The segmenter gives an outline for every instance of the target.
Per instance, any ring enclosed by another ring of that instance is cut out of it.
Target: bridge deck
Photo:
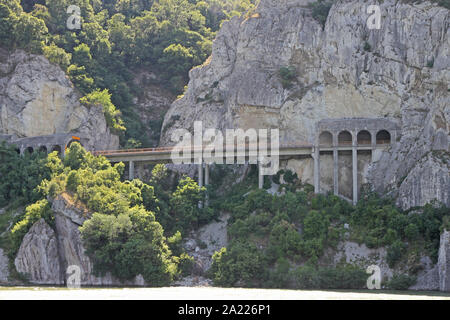
[[[187,146],[188,150],[185,155],[183,152],[183,147],[178,146],[176,147],[169,147],[147,148],[138,149],[116,150],[94,151],[93,154],[97,156],[100,155],[104,156],[109,160],[113,162],[127,162],[132,161],[150,163],[158,163],[171,162],[174,154],[179,154],[178,160],[182,160],[186,163],[194,160],[198,153],[202,152],[202,158],[206,161],[210,161],[222,157],[225,161],[227,148],[223,147],[223,153],[220,157],[215,155],[213,146],[191,147]],[[309,144],[304,143],[302,144],[279,146],[279,156],[283,158],[295,156],[311,156],[314,152],[314,146]],[[241,156],[249,157],[250,153],[255,154],[258,150],[257,145],[248,145],[237,146],[232,150],[230,150],[234,157]],[[323,145],[319,146],[321,152],[328,152],[336,149],[339,151],[350,151],[354,148],[351,144],[343,143],[337,146]],[[356,150],[371,150],[374,148],[383,148],[387,146],[387,143],[380,144],[373,146],[365,143],[356,146]],[[267,149],[269,157],[271,153],[270,143]]]
[[[97,156],[101,155],[114,162],[126,162],[130,161],[145,162],[170,162],[173,158],[173,154],[178,154],[183,155],[183,147],[170,147],[148,148],[140,149],[118,150],[96,151],[92,153]],[[311,155],[313,151],[313,146],[306,144],[299,145],[281,146],[279,149],[279,154],[281,157],[286,156],[307,155]],[[196,153],[201,152],[205,160],[215,158],[214,147],[208,146],[201,147],[191,147],[186,156],[181,158],[186,161],[193,160]],[[249,156],[250,152],[254,152],[258,151],[257,146],[249,145],[237,146],[232,150],[230,150],[235,157],[241,155]],[[223,148],[222,158],[225,159],[227,149]],[[268,144],[267,151],[269,155],[271,151],[270,144]]]

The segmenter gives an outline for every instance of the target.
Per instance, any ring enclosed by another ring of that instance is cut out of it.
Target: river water
[[[92,288],[72,289],[52,287],[0,287],[0,300],[16,299],[37,300],[64,300],[68,299],[81,300],[113,300],[117,299],[132,300],[320,300],[324,299],[331,300],[351,300],[355,299],[360,300],[412,300],[423,299],[432,300],[441,299],[450,300],[450,293],[445,294],[438,292],[415,292],[371,291],[367,290],[363,291],[345,291],[347,290],[327,291],[291,290],[261,289],[222,288],[212,287],[178,287],[156,288]]]

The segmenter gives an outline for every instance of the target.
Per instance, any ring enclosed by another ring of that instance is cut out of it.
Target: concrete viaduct
[[[281,145],[279,149],[280,160],[284,160],[302,157],[311,157],[314,161],[314,187],[316,193],[323,193],[320,183],[321,157],[325,154],[333,153],[333,194],[343,197],[339,191],[339,160],[340,152],[352,152],[352,199],[346,199],[355,204],[358,200],[358,180],[357,171],[358,151],[371,151],[371,162],[377,161],[377,154],[384,150],[397,141],[399,134],[399,128],[394,120],[387,118],[344,118],[342,119],[327,119],[317,122],[314,144],[301,143],[294,145]],[[163,163],[171,163],[173,147],[163,147],[159,148],[103,151],[93,151],[93,155],[102,155],[112,162],[129,162],[129,180],[134,179],[135,165]],[[48,136],[24,138],[19,139],[6,135],[0,135],[0,139],[16,145],[21,155],[26,152],[41,151],[47,152],[58,151],[63,157],[65,149],[73,142],[83,143],[83,138],[70,134],[57,134]],[[218,159],[203,158],[203,163],[198,165],[200,186],[209,185],[209,166]],[[194,163],[194,151],[184,161],[188,163]],[[263,177],[260,169],[259,180],[259,188],[263,187]],[[244,151],[247,158],[250,150],[247,144]],[[241,147],[235,147],[235,151],[243,151]],[[223,157],[223,163],[230,163]],[[261,169],[261,164],[257,164]],[[201,151],[205,150],[204,146]]]

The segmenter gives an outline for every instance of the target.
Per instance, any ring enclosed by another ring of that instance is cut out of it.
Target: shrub
[[[295,284],[296,288],[301,289],[313,289],[320,288],[320,280],[319,275],[315,267],[306,265],[306,266],[299,267],[295,270],[294,275]]]
[[[13,257],[19,249],[22,242],[23,238],[32,226],[38,221],[42,218],[51,226],[54,226],[54,218],[52,214],[50,203],[46,199],[35,202],[34,204],[28,206],[25,211],[24,217],[18,222],[14,226],[11,231],[12,247]]]
[[[80,227],[80,230],[87,254],[93,259],[95,273],[102,276],[107,270],[120,279],[131,279],[139,274],[143,275],[144,279],[154,286],[166,285],[170,283],[177,274],[176,264],[171,258],[171,253],[163,235],[163,230],[160,224],[156,222],[153,214],[135,206],[126,213],[115,216],[96,213]]]
[[[398,240],[397,240],[388,248],[386,257],[388,265],[392,268],[393,268],[402,257],[403,255],[406,251],[406,246],[402,241]]]
[[[60,48],[54,44],[49,45],[51,46],[44,46],[43,49],[43,53],[48,60],[52,63],[58,65],[64,70],[70,65],[71,57],[72,56],[70,53],[66,53],[64,49]]]
[[[325,289],[363,289],[366,284],[367,276],[366,271],[358,267],[347,265],[347,266],[332,268],[320,268],[319,270],[320,288]]]
[[[301,237],[293,225],[286,221],[282,220],[273,226],[272,230],[270,234],[268,252],[269,250],[269,256],[273,259],[277,259],[287,257],[294,258],[294,256],[298,254],[300,249]]]
[[[209,273],[214,282],[215,285],[228,287],[237,285],[247,287],[251,287],[258,286],[262,279],[267,266],[263,256],[259,250],[253,245],[249,243],[235,242],[228,248],[223,248],[219,251],[215,252],[212,258],[213,260]]]
[[[288,89],[292,87],[293,83],[294,80],[295,82],[296,76],[296,71],[295,67],[291,66],[287,66],[289,67],[283,67],[279,69],[279,75],[280,75],[283,88]]]
[[[180,230],[183,234],[203,224],[213,220],[216,216],[215,212],[210,208],[199,208],[199,202],[203,200],[206,189],[203,187],[199,187],[197,183],[190,177],[186,177],[181,179],[176,190],[172,195],[170,201],[170,215],[171,223],[166,222],[166,226],[172,230]]]
[[[178,268],[181,275],[182,276],[187,276],[191,274],[193,269],[194,263],[194,258],[186,253],[183,252],[179,257],[180,258],[176,257],[176,260],[178,264]]]
[[[303,223],[304,225],[304,231],[303,229],[305,239],[310,239],[325,238],[326,236],[329,225],[329,221],[327,216],[323,214],[316,210],[310,210],[306,216]]]
[[[281,258],[279,259],[278,259],[275,265],[275,269],[269,273],[269,278],[265,286],[267,287],[274,288],[285,288],[289,286],[290,284],[291,278],[290,269],[290,265],[289,261],[285,258]]]
[[[387,282],[386,286],[388,289],[397,290],[406,290],[410,287],[416,283],[416,277],[407,275],[407,274],[396,274]]]
[[[106,89],[101,92],[98,88],[80,99],[80,102],[84,104],[92,107],[101,106],[105,115],[106,121],[109,127],[117,132],[125,131],[125,127],[123,125],[123,121],[120,117],[121,113],[120,112],[111,101],[111,94]]]
[[[418,238],[419,234],[419,229],[417,225],[413,223],[410,223],[405,229],[405,234],[406,238],[410,240],[414,240]]]
[[[62,166],[60,160],[54,152],[47,156],[45,153],[37,152],[20,156],[16,151],[14,146],[7,145],[4,141],[0,141],[0,207],[4,207],[10,202],[14,200],[20,199],[24,206],[42,199],[42,195],[41,191],[38,187],[42,180],[49,179],[53,173],[60,171]]]
[[[306,240],[301,242],[300,246],[302,254],[309,258],[312,258],[312,261],[315,261],[322,255],[324,247],[324,239],[320,238],[316,238],[318,239],[312,239]]]
[[[333,5],[334,0],[318,0],[318,1],[309,5],[312,10],[312,14],[313,18],[317,20],[322,26],[324,28],[330,10],[332,5]]]
[[[295,173],[290,170],[286,170],[283,177],[285,181],[286,182],[290,184],[295,183],[298,178],[297,173]]]
[[[305,266],[299,267],[294,273],[295,284],[297,288],[302,289],[360,289],[364,288],[367,279],[367,275],[364,270],[358,267],[350,265],[335,267],[337,268],[327,267],[317,268],[306,264]]]

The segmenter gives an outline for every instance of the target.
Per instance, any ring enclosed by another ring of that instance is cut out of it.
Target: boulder
[[[61,269],[60,260],[58,254],[58,248],[56,235],[54,230],[41,218],[39,221],[34,224],[25,236],[20,247],[14,263],[17,271],[25,275],[31,283],[38,284],[47,284],[58,285],[63,284],[63,280],[61,276]]]

